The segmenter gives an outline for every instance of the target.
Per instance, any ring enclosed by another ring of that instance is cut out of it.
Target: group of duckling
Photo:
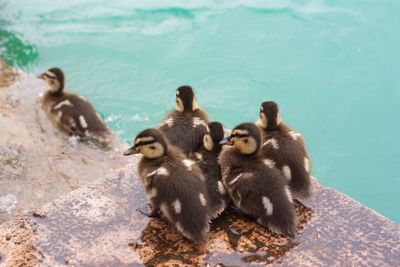
[[[157,128],[147,129],[139,133],[133,141],[133,146],[124,152],[125,156],[142,153],[138,166],[138,173],[143,184],[146,195],[152,207],[151,213],[141,212],[151,217],[162,215],[185,237],[195,242],[200,242],[204,240],[211,221],[219,216],[231,202],[240,211],[254,218],[259,224],[275,233],[293,237],[296,233],[297,220],[292,199],[304,199],[311,196],[310,161],[306,151],[304,142],[300,134],[293,131],[283,123],[276,102],[262,102],[259,113],[259,117],[256,123],[240,123],[228,134],[220,122],[209,122],[206,112],[198,107],[193,89],[189,86],[181,86],[176,91],[176,100],[175,107]],[[104,143],[109,130],[105,123],[86,99],[76,95],[63,92],[65,77],[59,68],[52,68],[40,76],[49,83],[50,89],[43,97],[43,107],[50,118],[58,126],[70,134]]]

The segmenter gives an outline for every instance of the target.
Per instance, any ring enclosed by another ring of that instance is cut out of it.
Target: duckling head
[[[259,152],[261,145],[261,134],[259,128],[255,124],[251,123],[242,123],[233,129],[230,136],[222,140],[219,144],[227,144],[231,145],[242,154],[249,155]]]
[[[224,138],[224,129],[222,124],[218,122],[210,122],[207,127],[207,133],[204,135],[203,140],[203,144],[205,148],[209,151],[213,151],[218,152],[220,151],[222,146],[220,143]]]
[[[266,101],[261,104],[259,115],[259,119],[257,120],[256,124],[260,127],[267,130],[276,130],[279,126],[282,121],[280,115],[278,106],[275,102],[271,101]]]
[[[176,101],[175,108],[176,110],[181,112],[186,111],[194,111],[198,109],[198,107],[194,93],[192,87],[186,85],[179,87],[176,91]]]
[[[39,77],[47,82],[50,88],[50,92],[54,94],[58,94],[62,92],[64,88],[65,84],[65,79],[63,71],[59,68],[55,67],[49,69],[45,72],[39,76]]]
[[[141,153],[147,158],[151,159],[155,159],[159,158],[164,155],[167,151],[167,144],[163,135],[159,130],[155,129],[146,129],[137,135],[134,141],[134,145],[123,153],[124,156]]]

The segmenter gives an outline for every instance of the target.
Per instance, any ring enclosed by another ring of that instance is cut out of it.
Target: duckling
[[[272,101],[262,102],[260,109],[259,118],[256,123],[261,130],[264,140],[262,147],[262,155],[273,163],[276,167],[280,169],[288,181],[293,197],[298,198],[309,198],[311,195],[311,180],[310,175],[311,169],[310,164],[310,160],[305,147],[305,144],[300,134],[293,131],[287,125],[283,123],[279,112],[278,105]]]
[[[51,68],[38,77],[47,82],[50,88],[44,95],[42,99],[42,106],[47,116],[54,125],[71,135],[75,135],[85,140],[90,140],[99,145],[104,147],[108,147],[110,140],[110,133],[107,125],[86,98],[73,94],[64,92],[65,82],[64,72],[59,68]]]
[[[134,145],[123,153],[125,156],[138,153],[143,154],[138,164],[138,173],[145,188],[146,195],[150,202],[153,209],[150,216],[155,215],[159,209],[172,225],[174,225],[179,232],[187,238],[195,242],[201,242],[209,230],[209,219],[207,203],[208,197],[202,173],[195,162],[187,158],[183,152],[169,143],[162,133],[156,129],[147,129],[138,134],[134,141]]]
[[[170,113],[160,125],[159,128],[172,144],[184,151],[188,155],[189,155],[197,151],[201,146],[203,137],[206,133],[206,127],[208,122],[208,118],[206,113],[198,107],[192,87],[186,85],[179,87],[176,91],[176,101],[175,110]]]
[[[221,143],[226,143],[234,146],[232,147],[224,147],[219,158],[221,166],[223,182],[235,205],[244,213],[255,217],[260,225],[267,227],[275,233],[292,236],[296,233],[296,221],[292,197],[286,181],[280,171],[271,164],[271,161],[263,158],[261,154],[261,149],[262,139],[260,131],[256,125],[251,123],[242,123],[234,128],[230,137],[224,139]]]
[[[210,217],[213,219],[217,218],[225,209],[230,200],[230,198],[222,182],[221,170],[218,161],[218,157],[220,153],[222,145],[218,143],[224,139],[224,128],[222,124],[218,122],[210,122],[207,128],[207,132],[203,138],[203,143],[198,152],[194,153],[194,157],[196,162],[202,171],[206,179],[206,183],[209,199],[209,205]]]

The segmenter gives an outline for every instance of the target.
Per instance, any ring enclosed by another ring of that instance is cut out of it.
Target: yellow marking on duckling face
[[[153,137],[149,136],[145,137],[140,137],[136,139],[134,143],[135,143],[135,145],[139,144],[141,142],[146,142],[153,141],[154,139]]]
[[[184,107],[183,102],[181,98],[177,96],[176,99],[175,109],[178,111],[182,112],[184,111]]]
[[[268,120],[265,115],[264,113],[260,113],[260,117],[259,118],[256,122],[255,124],[260,127],[265,129],[266,128],[268,127]]]
[[[43,77],[43,78],[47,83],[50,88],[50,91],[53,92],[58,92],[60,89],[61,85],[60,83],[54,74],[53,74],[51,72],[46,72],[46,73]],[[51,78],[47,76],[49,74],[47,73],[51,73],[52,75]]]
[[[241,129],[235,129],[232,133],[232,135],[248,135],[249,133],[249,131],[244,129],[243,130]]]
[[[209,134],[205,134],[207,135],[204,135],[203,140],[203,144],[205,148],[209,151],[212,151],[214,146],[214,143],[210,135]]]
[[[276,118],[276,123],[278,127],[282,121],[281,117],[279,112],[278,111]]]
[[[240,153],[248,155],[253,153],[255,152],[257,148],[257,144],[256,140],[252,137],[250,136],[246,136],[248,137],[235,137],[230,140],[233,142],[233,145]]]
[[[141,146],[137,148],[138,152],[142,154],[147,158],[153,159],[161,157],[164,153],[164,149],[162,145],[160,143],[156,142],[150,144]]]
[[[192,110],[194,111],[198,109],[199,108],[195,97],[194,96],[192,103]]]

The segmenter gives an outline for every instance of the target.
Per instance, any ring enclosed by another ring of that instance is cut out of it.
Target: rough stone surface
[[[399,264],[400,256],[400,226],[387,219],[350,198],[334,190],[321,187],[315,180],[315,196],[302,204],[295,202],[296,210],[300,223],[298,228],[299,234],[292,239],[276,235],[258,225],[251,219],[237,213],[230,209],[214,222],[205,242],[201,244],[194,244],[182,237],[163,219],[149,219],[135,209],[147,207],[142,187],[139,183],[134,162],[122,169],[112,172],[100,179],[46,205],[40,209],[23,215],[0,226],[0,265],[11,266],[16,262],[23,262],[30,266],[37,264],[44,266],[68,265],[73,266],[161,266],[190,266],[194,265],[207,266],[262,266],[266,264],[292,266],[395,266]]]
[[[104,151],[93,145],[79,142],[56,129],[47,119],[40,105],[40,96],[47,88],[44,82],[31,75],[18,71],[13,70],[5,65],[0,61],[0,223],[11,218],[13,214],[30,208],[39,207],[59,196],[63,195],[107,173],[111,169],[117,169],[127,164],[127,159],[121,156],[123,145],[114,137],[112,150]]]

